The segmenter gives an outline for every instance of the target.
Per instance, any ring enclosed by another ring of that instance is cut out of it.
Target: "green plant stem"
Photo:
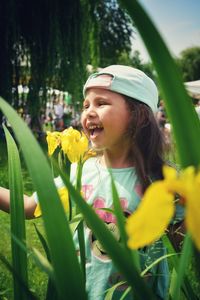
[[[125,219],[121,205],[116,187],[114,181],[111,171],[110,172],[111,180],[112,194],[113,198],[114,210],[117,220],[118,227],[120,232],[120,236],[125,249],[127,251],[127,255],[133,260],[133,262],[137,269],[139,273],[141,273],[141,269],[140,262],[139,254],[137,250],[130,250],[127,245],[127,235],[125,229]]]
[[[171,298],[172,300],[176,300],[180,299],[180,290],[185,274],[185,270],[186,270],[189,263],[190,258],[191,258],[193,246],[192,248],[192,241],[190,235],[187,233],[184,240],[183,248],[181,257],[179,263],[177,273],[176,283],[173,288],[171,292]]]
[[[78,226],[77,228],[78,240],[79,244],[80,258],[82,269],[84,280],[85,283],[86,281],[86,268],[85,263],[86,265],[85,247],[84,228],[84,223],[85,222],[81,221]],[[77,172],[76,185],[76,189],[79,194],[81,191],[81,179],[82,175],[83,163],[80,161],[79,160],[77,167]],[[77,205],[75,205],[75,210],[76,215],[80,213],[80,212]]]

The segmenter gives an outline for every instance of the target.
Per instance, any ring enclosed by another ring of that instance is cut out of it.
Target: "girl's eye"
[[[89,108],[89,105],[84,105],[82,109],[83,111]]]
[[[99,102],[99,106],[102,106],[108,104],[105,102]]]

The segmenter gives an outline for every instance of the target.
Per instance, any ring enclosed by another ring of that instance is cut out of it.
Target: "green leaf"
[[[80,258],[82,269],[83,274],[84,278],[84,282],[86,282],[86,271],[85,266],[86,262],[85,251],[85,246],[84,229],[84,225],[82,220],[78,225],[77,228],[77,232],[79,247],[80,254]],[[81,188],[81,181],[82,175],[83,163],[80,161],[79,161],[77,166],[76,183],[76,189],[80,194]],[[77,205],[75,205],[75,213],[76,215],[80,213],[79,212]]]
[[[55,284],[53,280],[52,282],[52,280],[50,277],[48,281],[47,288],[46,296],[45,300],[59,300],[57,292],[55,288]]]
[[[54,276],[53,268],[49,261],[48,260],[44,255],[42,255],[40,251],[33,247],[32,249],[32,253],[31,254],[33,258],[36,262],[37,264],[40,268],[42,270],[52,279],[55,279]]]
[[[70,229],[56,188],[52,176],[51,170],[48,161],[39,145],[28,127],[9,104],[0,97],[0,107],[10,123],[18,141],[30,174],[38,195],[43,217],[46,234],[51,254],[53,268],[55,277],[56,287],[59,294],[59,299],[86,299],[86,293],[84,287],[83,278],[78,261]]]
[[[20,161],[18,150],[14,140],[8,130],[5,126],[3,126],[6,138],[7,145],[8,151],[8,164],[9,176],[10,198],[10,209],[11,227],[11,231],[12,235],[16,236],[20,241],[24,243],[26,239],[24,209],[23,192],[22,177]],[[11,237],[12,259],[13,269],[15,270],[15,274],[18,274],[24,284],[28,286],[27,260],[27,255]],[[27,296],[23,289],[21,289],[21,285],[15,276],[13,276],[14,292],[14,299],[27,299]]]
[[[79,214],[75,216],[74,217],[70,222],[70,227],[72,234],[72,236],[80,223],[81,221],[82,223],[83,217],[81,214]]]
[[[180,257],[183,257],[181,256],[176,256],[176,255],[170,257],[170,262],[171,260],[173,266],[173,270],[170,283],[169,293],[171,296],[171,291],[174,290],[175,286],[176,286],[177,274],[180,261]],[[184,274],[183,282],[182,283],[181,288],[186,298],[192,300],[198,300],[197,296],[196,296],[192,287],[189,279],[187,275],[188,274]],[[162,239],[164,244],[168,250],[169,253],[172,254],[176,253],[176,252],[171,243],[167,235],[163,235]],[[182,254],[180,253],[179,253],[180,255]]]
[[[47,287],[46,296],[46,300],[57,300],[58,298],[58,297],[55,285],[55,280],[51,278],[50,273],[49,275]],[[34,226],[37,234],[45,252],[47,258],[50,263],[51,261],[51,260],[49,248],[45,238],[44,237],[37,227],[35,223],[34,222]]]
[[[120,299],[121,300],[125,299],[127,294],[130,292],[130,287],[126,289]]]
[[[157,259],[147,267],[141,272],[141,276],[143,276],[147,273],[148,273],[149,270],[157,264],[163,260],[172,256],[176,256],[179,254],[177,253],[170,253],[172,254],[167,254],[162,256]]]
[[[79,244],[80,258],[84,280],[86,283],[86,261],[85,250],[85,246],[84,229],[84,224],[82,219],[81,223],[80,221],[77,227],[78,239]]]
[[[51,262],[50,251],[47,243],[44,237],[37,227],[35,223],[32,225],[34,225],[36,232],[41,243],[45,252],[47,258],[49,262]]]
[[[103,300],[112,300],[113,295],[116,289],[120,286],[126,283],[126,281],[121,281],[117,283],[107,290],[105,297],[105,299]]]
[[[111,173],[110,171],[111,180],[111,184],[113,200],[114,210],[115,216],[116,214],[117,224],[120,232],[120,236],[125,247],[127,247],[127,235],[125,229],[125,216],[124,216],[120,201],[119,200],[118,191],[117,193],[116,187]]]
[[[186,270],[189,263],[189,260],[191,256],[192,252],[192,241],[190,236],[188,235],[190,234],[186,234],[184,241],[182,254],[180,259],[177,272],[176,283],[174,286],[174,288],[171,292],[171,296],[172,300],[174,300],[179,299],[181,286],[184,279],[185,271]]]
[[[114,210],[117,220],[118,227],[120,232],[120,236],[124,245],[124,246],[127,251],[127,255],[131,258],[129,259],[133,259],[134,264],[139,272],[141,271],[139,256],[139,254],[137,250],[130,250],[127,245],[127,235],[125,229],[125,219],[121,205],[116,187],[111,173],[110,171],[111,180],[112,194],[113,198]]]

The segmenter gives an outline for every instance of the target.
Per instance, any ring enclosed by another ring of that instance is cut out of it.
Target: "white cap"
[[[120,65],[112,65],[107,67],[96,73],[90,75],[83,88],[83,93],[84,97],[88,88],[96,87],[97,88],[107,89],[130,97],[134,99],[144,103],[150,107],[154,113],[157,111],[158,99],[158,91],[156,86],[152,79],[150,78],[142,71],[132,67]],[[104,75],[110,75],[108,76],[102,76]]]

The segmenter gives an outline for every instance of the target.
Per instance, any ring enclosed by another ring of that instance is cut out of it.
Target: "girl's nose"
[[[97,115],[95,108],[91,106],[91,107],[88,108],[87,112],[87,116],[90,117],[96,117]]]

